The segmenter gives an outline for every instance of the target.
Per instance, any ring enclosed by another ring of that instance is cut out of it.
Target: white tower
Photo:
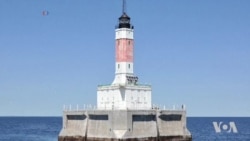
[[[133,35],[134,29],[133,31],[133,26],[130,25],[130,18],[124,11],[122,15],[119,19],[119,24],[116,29],[116,33],[115,37],[116,41],[116,59],[115,78],[113,82],[113,85],[119,85],[123,86],[129,83],[135,83],[138,81],[138,77],[135,77],[133,73],[133,60],[134,60],[133,56],[134,44]]]
[[[116,60],[115,67],[115,79],[111,85],[105,85],[98,86],[97,95],[97,108],[100,109],[151,109],[151,85],[144,85],[138,84],[138,77],[134,75],[133,69],[134,63],[133,65],[134,58],[133,54],[134,46],[134,41],[133,37],[134,29],[130,22],[130,17],[126,14],[125,9],[125,1],[123,1],[123,10],[122,15],[119,19],[119,22],[116,28],[115,33]]]

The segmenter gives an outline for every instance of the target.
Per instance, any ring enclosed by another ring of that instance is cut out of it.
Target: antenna
[[[123,0],[123,4],[122,7],[123,5],[122,13],[126,13],[126,0]]]

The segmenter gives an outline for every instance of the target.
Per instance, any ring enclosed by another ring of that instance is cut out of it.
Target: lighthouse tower
[[[133,74],[133,62],[134,58],[133,57],[134,43],[133,34],[134,30],[132,25],[130,23],[130,18],[126,13],[124,9],[123,12],[120,18],[119,17],[119,22],[117,27],[115,31],[116,32],[115,36],[116,42],[116,65],[115,63],[116,69],[115,74],[115,78],[113,82],[114,85],[124,85],[132,83],[137,83],[138,79],[138,77],[135,77]]]
[[[113,83],[110,85],[104,85],[98,86],[97,95],[97,108],[100,109],[151,109],[151,85],[146,85],[138,84],[138,77],[134,75],[133,69],[134,65],[133,60],[134,62],[134,28],[130,22],[130,18],[127,14],[125,10],[126,6],[125,5],[125,1],[123,0],[123,10],[121,15],[118,20],[118,25],[116,26],[115,33],[115,77]]]

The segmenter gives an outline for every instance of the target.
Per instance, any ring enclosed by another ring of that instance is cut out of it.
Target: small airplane
[[[44,16],[48,16],[49,14],[49,12],[45,10],[43,11],[42,12],[43,17]]]

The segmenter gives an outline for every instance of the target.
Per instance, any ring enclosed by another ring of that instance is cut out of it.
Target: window
[[[120,68],[120,64],[118,64],[118,70]]]
[[[130,69],[130,64],[128,64],[128,68]]]
[[[128,42],[128,45],[130,45],[130,39]]]

